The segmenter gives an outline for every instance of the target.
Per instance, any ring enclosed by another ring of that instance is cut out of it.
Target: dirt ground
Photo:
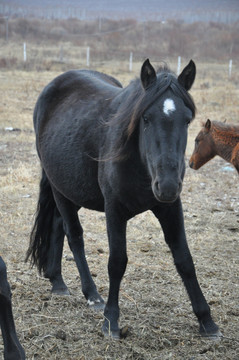
[[[120,299],[121,316],[120,321],[121,326],[129,325],[130,332],[124,341],[111,341],[101,335],[102,313],[95,313],[88,309],[80,289],[80,280],[70,251],[65,241],[63,261],[63,275],[71,293],[68,297],[51,296],[49,281],[39,276],[35,268],[31,269],[24,261],[37,200],[40,169],[35,149],[32,121],[33,108],[39,92],[58,73],[48,72],[36,73],[20,71],[7,71],[0,74],[0,252],[6,263],[13,296],[13,306],[17,330],[21,342],[25,349],[27,359],[84,360],[123,359],[146,360],[166,359],[189,360],[239,359],[239,243],[238,236],[239,209],[238,176],[235,170],[218,157],[196,172],[188,167],[188,159],[191,153],[195,136],[200,128],[200,121],[209,119],[239,123],[239,75],[228,81],[224,67],[201,64],[192,94],[198,107],[197,116],[189,131],[189,138],[186,156],[187,169],[182,195],[187,237],[203,292],[211,307],[213,317],[224,335],[222,340],[212,341],[201,338],[198,331],[198,324],[181,281],[175,270],[170,253],[164,241],[161,229],[156,220],[150,212],[143,213],[130,221],[128,225],[128,251],[129,263],[121,286]],[[108,251],[104,214],[83,210],[79,213],[85,233],[85,247],[90,268],[102,296],[107,299],[108,285],[107,265]],[[135,75],[124,74],[116,76],[125,83]],[[0,356],[2,359],[3,344],[0,338]],[[115,70],[108,69],[108,73],[116,74]]]

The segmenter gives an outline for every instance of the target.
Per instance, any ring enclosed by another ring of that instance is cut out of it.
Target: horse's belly
[[[104,211],[104,199],[98,183],[98,165],[97,161],[91,159],[82,151],[80,152],[76,149],[69,151],[68,149],[64,149],[64,145],[54,150],[54,146],[52,144],[50,148],[46,146],[42,152],[41,150],[41,162],[43,167],[52,186],[65,197],[70,200],[79,207],[84,207],[100,211]]]
[[[78,207],[83,207],[94,210],[100,211],[104,211],[104,199],[97,183],[96,178],[83,176],[83,174],[79,175],[79,177],[75,178],[71,175],[66,177],[61,173],[51,171],[50,181],[54,188]]]

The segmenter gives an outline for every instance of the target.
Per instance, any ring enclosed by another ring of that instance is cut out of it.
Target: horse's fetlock
[[[104,314],[105,321],[107,321],[109,325],[113,326],[113,324],[115,325],[114,328],[116,331],[116,325],[118,328],[118,324],[117,322],[119,318],[119,307],[117,306],[110,306],[110,307],[106,305],[105,309]]]
[[[195,310],[195,314],[200,322],[205,323],[209,321],[209,322],[212,321],[210,309],[211,308],[207,305],[202,308],[200,308]]]

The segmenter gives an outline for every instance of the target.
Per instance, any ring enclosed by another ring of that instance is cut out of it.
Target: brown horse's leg
[[[16,333],[13,315],[12,310],[11,298],[11,294],[10,287],[7,280],[6,266],[2,258],[0,256],[0,324],[2,332],[3,339],[4,345],[4,359],[9,360],[13,360],[18,359],[20,360],[25,359],[25,354],[23,349],[19,341]]]

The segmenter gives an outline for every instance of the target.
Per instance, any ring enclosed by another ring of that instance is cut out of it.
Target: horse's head
[[[168,71],[162,71],[157,74],[148,59],[143,64],[141,71],[141,82],[145,92],[145,97],[150,99],[140,118],[140,127],[139,144],[141,157],[146,167],[151,178],[151,184],[154,196],[158,201],[172,203],[180,196],[185,169],[184,157],[187,140],[188,126],[195,115],[195,106],[192,99],[187,91],[190,89],[194,81],[196,73],[195,63],[191,60],[178,77]]]
[[[193,153],[190,158],[189,163],[190,167],[196,170],[198,169],[210,160],[215,156],[214,145],[211,133],[212,124],[210,120],[208,119],[198,134],[195,139],[195,145]]]

